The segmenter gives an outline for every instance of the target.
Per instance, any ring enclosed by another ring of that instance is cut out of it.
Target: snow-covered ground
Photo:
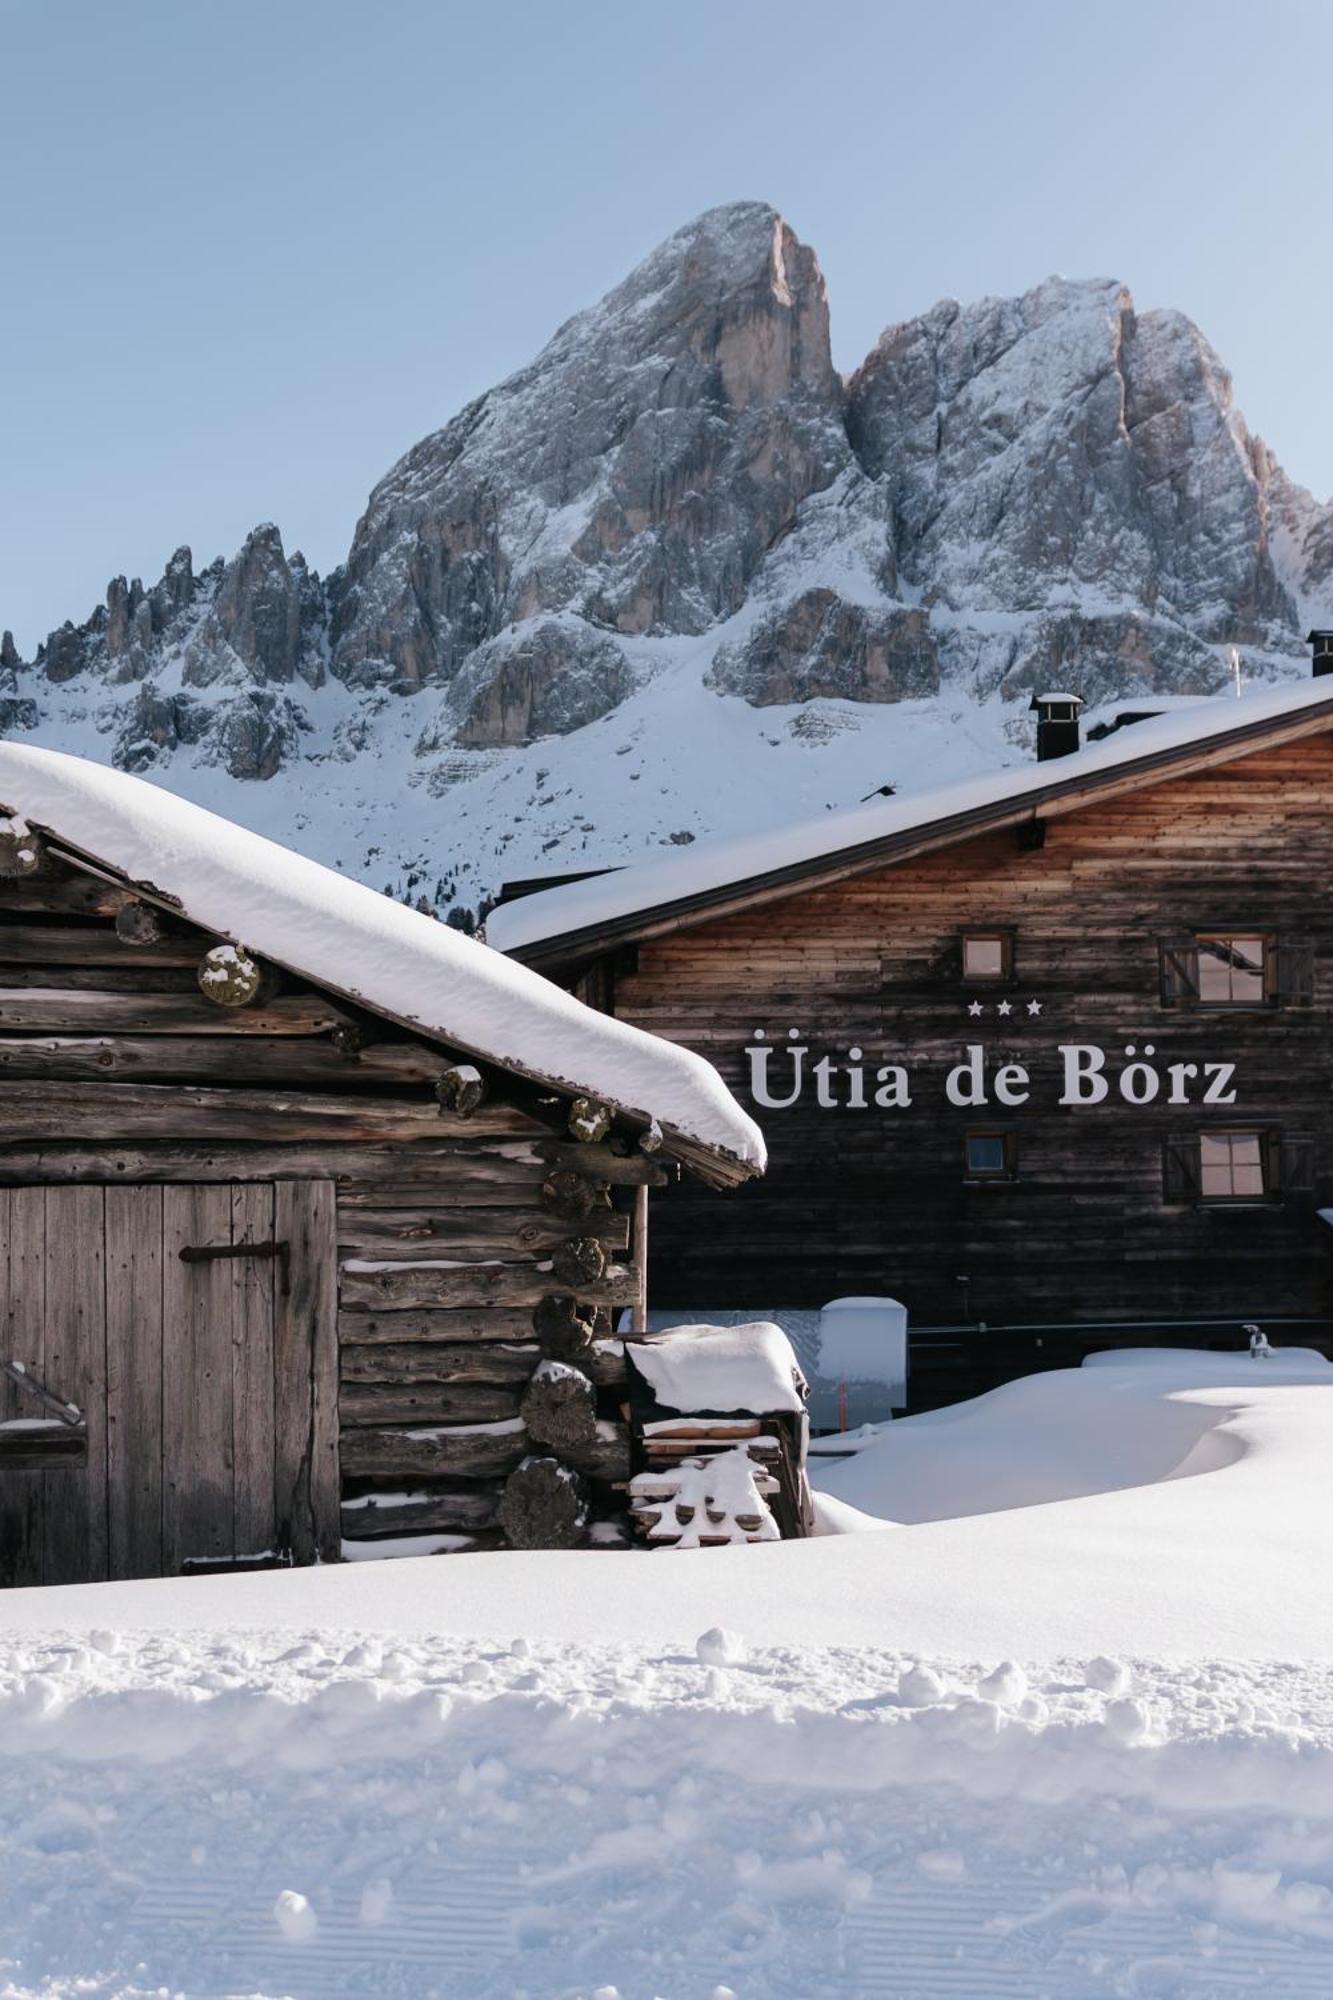
[[[0,1995],[365,1995],[652,2000],[885,1995],[885,2000],[1089,2000],[1121,1996],[1333,1993],[1333,1514],[1333,1370],[1316,1357],[1157,1356],[1018,1382],[969,1406],[887,1426],[818,1474],[842,1533],[798,1545],[671,1554],[500,1555],[9,1595],[0,1650]]]

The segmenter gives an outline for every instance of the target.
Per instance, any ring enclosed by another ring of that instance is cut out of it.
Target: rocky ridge
[[[1333,511],[1290,481],[1233,407],[1229,376],[1197,328],[1175,312],[1138,312],[1120,284],[1051,279],[1016,300],[948,301],[888,331],[846,382],[832,367],[826,293],[815,255],[771,208],[748,202],[710,212],[665,242],[600,304],[567,321],[536,360],[409,451],[372,493],[344,566],[323,580],[266,525],[232,558],[195,573],[189,549],[178,550],[155,586],[116,577],[92,618],[52,633],[31,663],[0,642],[0,728],[80,749],[166,782],[365,874],[383,864],[391,888],[477,900],[502,872],[622,859],[654,842],[778,820],[814,800],[841,804],[866,772],[940,775],[1028,750],[1027,698],[1040,684],[1071,684],[1091,702],[1204,694],[1226,684],[1233,646],[1251,677],[1307,672],[1304,630],[1333,620]],[[726,801],[710,758],[688,750],[729,740]],[[771,749],[795,745],[802,761],[774,787]],[[606,782],[606,757],[619,753],[638,792]]]

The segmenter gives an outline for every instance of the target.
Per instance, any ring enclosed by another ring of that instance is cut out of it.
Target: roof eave
[[[451,1035],[308,973],[302,968],[264,953],[284,971],[357,1008],[454,1052],[466,1054],[494,1069],[504,1069],[531,1085],[566,1096],[593,1087],[549,1076],[476,1047],[460,1037]],[[42,836],[52,857],[157,907],[235,945],[245,947],[247,940],[194,917],[181,898],[146,881],[136,881],[122,870],[73,844],[54,827],[33,820],[31,824]],[[699,1178],[718,1187],[732,1187],[760,1174],[764,1169],[729,1150],[683,1134],[670,1125],[658,1123],[663,1138],[659,1151]],[[654,1123],[652,1111],[620,1104],[598,1093],[614,1115],[642,1133]]]

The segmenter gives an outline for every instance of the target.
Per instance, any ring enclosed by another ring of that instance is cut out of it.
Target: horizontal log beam
[[[134,899],[133,892],[96,877],[68,870],[57,860],[53,860],[49,873],[22,882],[0,879],[0,914],[13,913],[21,920],[38,913],[75,917],[113,916],[123,906]]]
[[[278,1086],[328,1085],[338,1089],[371,1081],[359,1066],[340,1054],[328,1038],[174,1035],[69,1036],[0,1035],[0,1075],[16,1078],[89,1079],[229,1083],[236,1084],[268,1082]],[[409,1065],[397,1080],[412,1081]],[[415,1080],[428,1080],[424,1071]]]
[[[406,1208],[360,1212],[339,1218],[340,1255],[356,1257],[430,1256],[434,1249],[463,1251],[496,1247],[532,1256],[551,1254],[570,1237],[569,1224],[539,1209],[472,1209],[462,1212]],[[629,1217],[605,1209],[580,1226],[580,1235],[597,1241],[609,1251],[629,1248]]]
[[[326,1137],[367,1143],[438,1139],[451,1125],[434,1105],[407,1100],[315,1094],[289,1090],[213,1089],[135,1084],[70,1082],[57,1091],[36,1084],[0,1081],[0,1131],[7,1139],[80,1137],[85,1139],[182,1138],[288,1143]],[[233,1019],[239,1010],[218,1010],[217,1019]],[[462,1121],[473,1131],[481,1119]]]
[[[598,1421],[595,1434],[592,1438],[574,1445],[561,1448],[558,1454],[562,1461],[586,1478],[609,1482],[625,1481],[630,1477],[632,1456],[630,1429],[626,1422]]]
[[[284,1143],[277,1137],[269,1143],[151,1142],[124,1145],[95,1143],[4,1144],[0,1126],[0,1185],[39,1182],[183,1182],[258,1181],[282,1178],[332,1178],[338,1185],[340,1205],[391,1193],[395,1204],[432,1194],[443,1203],[491,1205],[513,1193],[516,1203],[529,1203],[534,1182],[525,1176],[522,1146],[479,1153],[449,1141],[372,1147],[331,1131],[320,1144]],[[403,1177],[381,1184],[383,1174]]]
[[[345,1262],[340,1268],[340,1297],[344,1310],[361,1306],[381,1310],[485,1304],[535,1306],[552,1288],[551,1274],[536,1262],[516,1263],[498,1261],[490,1262],[393,1265],[389,1268],[359,1269]],[[587,1302],[611,1306],[632,1303],[637,1293],[637,1272],[630,1266],[611,1265],[600,1282],[562,1289]]]
[[[667,1185],[669,1176],[662,1166],[642,1153],[618,1154],[604,1143],[582,1144],[543,1139],[536,1142],[542,1157],[553,1167],[576,1171],[591,1179],[618,1186],[636,1186],[659,1187]]]
[[[480,1428],[416,1427],[355,1430],[345,1433],[339,1444],[343,1476],[410,1478],[422,1477],[491,1478],[512,1472],[527,1454],[528,1441],[520,1423],[512,1427]]]
[[[44,988],[0,985],[0,1027],[9,1032],[64,1033],[114,1032],[232,1036],[243,1035],[310,1035],[325,1032],[348,1018],[327,996],[314,993],[289,993],[245,1008],[218,1008],[198,993],[166,994],[87,990],[63,986]]]
[[[189,968],[192,975],[202,949],[199,938],[164,937],[152,943],[128,945],[111,926],[91,924],[81,926],[50,924],[38,925],[19,922],[0,926],[0,966],[27,964],[89,967],[106,966],[164,966]]]
[[[624,1354],[624,1343],[618,1339],[598,1337],[578,1355],[577,1364],[599,1388],[622,1389],[628,1387],[628,1369]]]
[[[527,1383],[542,1356],[535,1343],[511,1342],[448,1344],[421,1342],[369,1347],[343,1346],[339,1359],[344,1394],[354,1388],[378,1385],[487,1385],[517,1392]]]
[[[501,1485],[479,1482],[465,1485],[437,1485],[399,1494],[370,1494],[343,1499],[341,1510],[341,1532],[344,1539],[357,1540],[435,1532],[465,1532],[490,1528],[497,1518]]]
[[[476,1343],[532,1344],[534,1337],[531,1312],[523,1307],[509,1309],[484,1305],[472,1308],[378,1311],[346,1310],[339,1312],[338,1329],[341,1344],[362,1347],[423,1343],[441,1345]]]
[[[486,1423],[518,1416],[521,1393],[518,1385],[470,1382],[447,1385],[390,1383],[350,1384],[343,1382],[339,1397],[339,1420],[343,1432],[365,1426],[463,1424]]]

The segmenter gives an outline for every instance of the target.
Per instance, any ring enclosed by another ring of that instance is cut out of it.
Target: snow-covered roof
[[[893,844],[935,835],[962,838],[1025,809],[1056,809],[1062,796],[1091,788],[1101,777],[1156,780],[1165,765],[1184,763],[1196,752],[1219,751],[1234,737],[1236,754],[1283,726],[1323,715],[1333,721],[1333,681],[1316,679],[1289,686],[1199,702],[1140,723],[1059,759],[1010,767],[928,791],[875,800],[836,814],[729,841],[698,843],[686,852],[518,899],[493,911],[485,926],[488,940],[506,953],[584,937],[592,945],[598,931],[678,905],[715,904],[743,894],[746,886],[790,875],[796,888],[801,875],[837,858],[863,855],[867,866],[893,859]]]
[[[668,1149],[673,1133],[760,1170],[765,1162],[764,1138],[707,1061],[681,1047],[592,1010],[542,977],[432,918],[138,778],[62,752],[0,741],[0,799],[6,809],[154,895],[174,901],[190,920],[373,1010],[494,1063],[565,1090],[591,1094],[666,1129]]]

